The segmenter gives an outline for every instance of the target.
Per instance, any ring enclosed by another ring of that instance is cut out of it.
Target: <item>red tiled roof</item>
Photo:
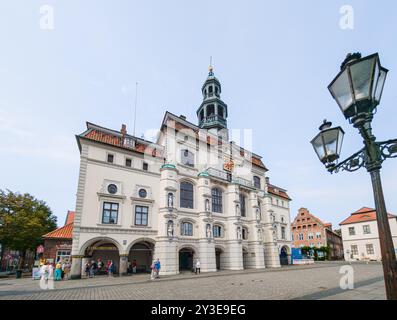
[[[95,129],[86,134],[84,137],[92,140],[108,144],[130,150],[140,153],[145,154],[143,153],[149,154],[155,156],[160,156],[160,152],[156,149],[149,146],[136,141],[134,148],[130,147],[126,147],[123,143],[123,140],[121,136],[112,135],[108,133]]]
[[[43,238],[52,239],[56,238],[57,239],[72,239],[73,227],[73,223],[70,223],[66,225],[48,233],[43,236]]]
[[[366,207],[363,207],[350,215],[349,217],[340,223],[340,225],[344,225],[349,224],[361,222],[372,221],[376,220],[376,213],[375,209]],[[388,217],[391,218],[397,218],[395,215],[388,213]]]
[[[74,221],[75,212],[73,211],[68,211],[65,223],[65,225],[75,222]]]
[[[268,185],[268,192],[271,194],[276,195],[282,198],[289,200],[291,200],[291,199],[285,191],[276,187],[272,185]]]

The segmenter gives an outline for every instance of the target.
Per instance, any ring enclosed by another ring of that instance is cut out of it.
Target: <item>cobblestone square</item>
[[[69,280],[55,283],[53,290],[44,290],[40,288],[40,281],[28,278],[20,279],[0,279],[0,300],[113,300],[117,299],[128,300],[154,300],[158,299],[171,300],[216,300],[243,300],[247,299],[260,300],[278,300],[293,299],[316,300],[322,299],[331,300],[380,300],[385,299],[385,289],[383,279],[382,267],[380,263],[352,263],[354,274],[354,290],[344,290],[340,288],[340,281],[343,276],[340,272],[341,267],[349,264],[345,262],[324,262],[309,266],[291,266],[275,269],[232,271],[226,271],[197,275],[190,273],[185,273],[174,276],[163,277],[152,282],[146,274],[131,276],[111,278],[104,276],[89,279]]]

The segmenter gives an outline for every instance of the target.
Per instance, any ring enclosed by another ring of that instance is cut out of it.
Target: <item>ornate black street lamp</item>
[[[397,300],[397,263],[383,193],[380,174],[380,170],[385,159],[397,157],[397,139],[378,142],[373,134],[371,125],[373,117],[380,102],[386,77],[388,70],[382,67],[377,53],[363,58],[359,52],[347,56],[341,67],[341,71],[331,83],[328,88],[346,118],[359,132],[364,140],[364,148],[342,162],[338,163],[344,132],[340,127],[331,128],[332,124],[326,120],[320,128],[321,131],[311,142],[320,160],[330,173],[336,173],[342,170],[353,172],[364,166],[371,175],[375,203],[385,283],[387,299]]]

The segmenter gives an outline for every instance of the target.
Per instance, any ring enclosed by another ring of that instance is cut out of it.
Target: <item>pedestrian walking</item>
[[[54,264],[50,263],[48,267],[48,278],[49,280],[53,280],[54,278]]]
[[[108,267],[108,276],[111,277],[112,277],[115,270],[114,264],[112,260],[111,259]]]
[[[56,265],[55,272],[55,281],[59,281],[62,280],[62,273],[61,264],[59,261]]]
[[[85,265],[85,274],[88,279],[90,276],[90,264],[88,261]]]
[[[155,262],[157,261],[153,261],[153,262],[150,267],[151,269],[151,274],[150,279],[153,280],[155,279],[155,272],[156,274],[155,267]]]
[[[160,273],[161,266],[159,258],[158,258],[155,263],[154,265],[155,271],[155,278],[159,278],[159,271]]]
[[[69,280],[69,278],[70,270],[71,266],[69,262],[66,262],[64,268],[64,280]]]
[[[196,264],[196,275],[199,274],[200,274],[200,263],[199,259],[197,259]]]
[[[134,259],[132,263],[132,273],[135,274],[136,274],[137,270],[137,263],[135,259]]]

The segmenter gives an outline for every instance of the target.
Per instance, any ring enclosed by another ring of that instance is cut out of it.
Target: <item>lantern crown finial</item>
[[[354,60],[357,60],[362,58],[362,56],[360,52],[355,52],[357,53],[348,53],[345,59],[342,63],[341,65],[341,69],[342,69],[350,62]]]
[[[324,118],[323,122],[319,128],[320,131],[322,131],[331,127],[332,126],[332,122],[328,121],[325,119]]]

